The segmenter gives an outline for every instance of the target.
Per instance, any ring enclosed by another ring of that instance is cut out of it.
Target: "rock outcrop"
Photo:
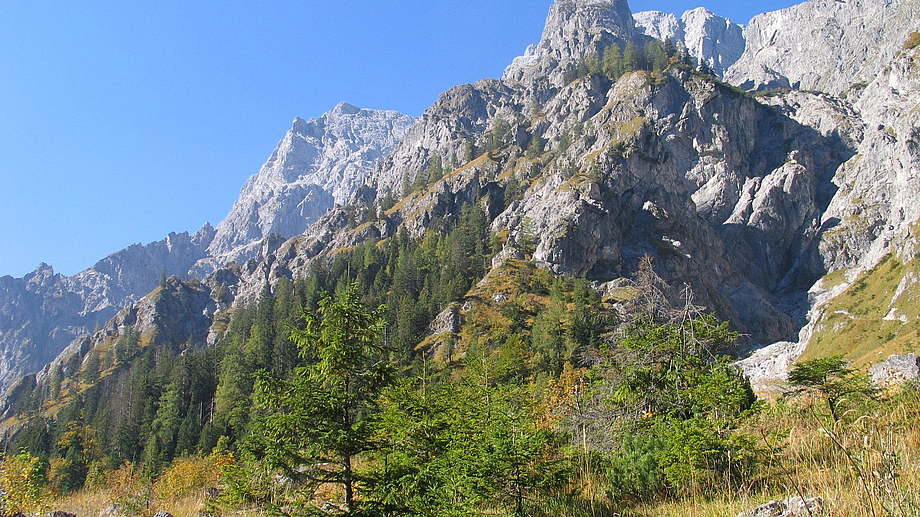
[[[911,353],[909,354],[896,354],[891,356],[886,360],[870,368],[870,374],[874,383],[881,386],[920,381],[920,358],[915,354]]]
[[[837,169],[830,181],[835,191],[820,219],[818,245],[812,258],[814,269],[835,275],[810,287],[807,322],[795,342],[780,355],[793,360],[808,347],[833,342],[854,348],[854,359],[871,360],[855,350],[865,347],[865,337],[856,331],[856,327],[880,329],[890,321],[883,334],[895,337],[920,323],[910,314],[920,291],[915,264],[920,250],[920,236],[917,229],[920,218],[920,112],[917,108],[920,90],[920,48],[898,50],[865,87],[848,91],[847,100],[821,93],[794,91],[764,96],[761,100],[822,134],[839,136],[855,153]],[[850,310],[862,297],[858,291],[870,286],[877,291],[871,318],[863,306],[857,314]],[[899,267],[888,265],[884,275],[876,269],[883,259]],[[748,371],[763,370],[763,365],[754,361]],[[899,9],[909,8],[910,2],[903,2]],[[900,347],[909,345],[911,341],[902,339]]]
[[[514,59],[504,72],[503,81],[532,89],[543,100],[565,85],[567,72],[577,67],[578,62],[591,54],[597,54],[615,42],[622,47],[628,42],[636,40],[639,35],[626,0],[558,0],[551,7],[540,42],[529,47],[523,55]]]
[[[805,498],[797,496],[783,501],[771,501],[759,507],[738,514],[738,517],[819,517],[825,515],[823,499],[819,497],[809,498]]]
[[[633,14],[638,30],[649,36],[663,41],[669,39],[676,45],[682,43],[690,55],[702,63],[706,63],[711,70],[720,77],[742,56],[745,48],[745,40],[741,26],[700,7],[686,12],[678,19],[675,15],[658,11],[645,11]]]

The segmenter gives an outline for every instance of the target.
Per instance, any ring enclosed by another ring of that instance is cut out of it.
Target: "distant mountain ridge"
[[[170,233],[165,239],[144,245],[136,244],[102,259],[93,266],[75,275],[67,276],[55,273],[52,267],[43,263],[33,272],[19,279],[8,276],[0,277],[0,384],[4,389],[24,375],[38,370],[58,355],[73,339],[89,333],[156,287],[164,275],[186,276],[191,267],[204,255],[215,233],[214,228],[207,224],[194,235]]]
[[[218,267],[233,261],[243,262],[255,255],[261,240],[274,232],[287,239],[304,232],[310,225],[334,206],[347,203],[364,180],[367,173],[395,147],[415,122],[415,118],[398,112],[361,109],[343,102],[321,117],[307,121],[298,117],[258,174],[253,175],[242,188],[240,196],[227,216],[218,226],[207,256],[195,268],[196,276],[203,276]]]
[[[86,270],[71,276],[57,275],[49,265],[42,264],[34,272],[17,279],[7,276],[0,278],[0,390],[4,390],[26,373],[36,372],[62,352],[74,339],[88,334],[156,288],[165,275],[202,279],[216,269],[233,261],[246,261],[258,252],[261,240],[273,234],[282,239],[296,236],[336,204],[346,203],[378,160],[388,154],[416,119],[396,112],[360,109],[346,103],[341,103],[321,117],[307,121],[298,117],[259,173],[250,178],[230,213],[215,229],[208,223],[194,235],[173,233],[162,240],[144,245],[136,244],[112,254]]]

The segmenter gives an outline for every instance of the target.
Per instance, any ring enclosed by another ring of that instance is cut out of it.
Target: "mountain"
[[[0,390],[4,390],[25,374],[36,372],[51,361],[75,339],[88,334],[156,288],[164,276],[176,276],[202,279],[217,268],[235,260],[245,261],[257,252],[261,241],[272,234],[281,239],[297,235],[337,203],[345,204],[378,160],[391,150],[414,122],[414,118],[394,112],[360,109],[342,102],[322,117],[308,121],[297,118],[259,173],[250,178],[230,213],[215,229],[208,223],[194,235],[173,233],[163,240],[144,245],[136,244],[107,257],[92,267],[72,276],[57,275],[49,265],[42,264],[32,273],[18,279],[6,276],[0,279]]]
[[[676,45],[683,44],[691,55],[700,62],[705,62],[716,75],[723,77],[728,68],[742,56],[745,48],[745,40],[741,26],[715,14],[703,7],[685,11],[679,20],[674,14],[657,11],[642,11],[634,14],[638,29],[648,36],[660,40],[670,39]]]
[[[252,271],[244,274],[241,291],[249,301],[280,277],[305,275],[315,259],[366,240],[387,239],[403,228],[416,237],[475,202],[486,206],[493,231],[509,235],[500,256],[522,256],[515,243],[535,239],[534,261],[558,273],[584,275],[601,283],[632,275],[642,254],[655,254],[667,281],[693,285],[700,299],[762,344],[792,337],[804,322],[806,291],[824,272],[817,257],[820,220],[835,191],[831,179],[838,167],[855,153],[845,134],[823,133],[751,98],[689,72],[676,70],[654,81],[642,73],[629,74],[614,84],[597,75],[562,84],[562,72],[587,54],[624,38],[640,38],[622,2],[559,2],[551,8],[541,42],[511,64],[502,81],[485,80],[446,91],[369,179],[365,205],[352,212],[334,209],[302,236],[267,251]],[[387,212],[372,209],[426,176],[433,156],[440,163],[461,164],[439,181],[411,192]],[[503,152],[482,153],[499,127],[503,129]],[[525,157],[534,134],[545,151],[535,158]],[[509,184],[521,185],[522,193],[508,195]]]
[[[218,266],[234,261],[244,262],[254,255],[261,240],[274,232],[287,239],[299,234],[333,206],[347,203],[370,169],[397,144],[416,121],[413,117],[395,112],[361,109],[343,102],[319,118],[308,121],[298,118],[258,173],[248,180],[228,216],[218,225],[206,259],[195,268],[198,273],[208,273]]]
[[[0,280],[0,387],[6,388],[25,374],[35,372],[51,361],[76,338],[89,333],[158,285],[164,275],[186,275],[190,268],[204,255],[216,232],[207,224],[194,235],[172,233],[163,240],[144,245],[136,244],[102,259],[93,266],[73,276],[56,274],[48,264],[42,264],[33,272],[19,279],[4,275]]]
[[[555,2],[551,7],[540,42],[527,48],[525,54],[514,59],[504,72],[502,80],[508,84],[529,88],[531,95],[539,101],[545,101],[568,82],[566,77],[578,67],[578,63],[592,54],[598,54],[613,43],[623,45],[637,39],[638,35],[627,0],[566,0]]]
[[[885,68],[901,49],[910,32],[917,29],[916,19],[920,18],[920,3],[916,0],[811,0],[789,8],[755,16],[744,30],[746,46],[743,56],[725,73],[725,80],[749,90],[788,88],[821,91],[839,96],[849,90],[859,90],[874,80],[879,72]]]
[[[250,179],[225,226],[219,227],[196,271],[209,272],[188,311],[212,322],[205,339],[199,330],[175,336],[202,345],[219,342],[235,309],[253,305],[292,280],[335,266],[348,272],[342,258],[355,249],[373,249],[441,234],[454,227],[464,212],[478,207],[491,230],[496,254],[477,287],[452,299],[443,319],[461,325],[507,298],[508,285],[494,282],[517,260],[559,275],[586,277],[611,300],[620,298],[646,255],[654,257],[656,273],[674,287],[687,285],[695,295],[686,304],[705,306],[745,335],[749,350],[758,350],[742,365],[757,382],[769,382],[797,358],[843,352],[864,364],[881,358],[878,354],[917,348],[917,275],[919,187],[918,49],[905,46],[910,25],[903,22],[917,2],[812,2],[755,18],[743,34],[747,44],[737,63],[718,45],[697,44],[698,55],[725,69],[726,80],[752,90],[781,85],[797,87],[752,95],[678,61],[657,71],[629,70],[617,78],[581,70],[580,63],[614,44],[645,46],[652,40],[638,28],[626,2],[619,0],[565,0],[552,4],[541,40],[512,62],[501,79],[487,79],[447,90],[417,121],[395,115],[368,114],[371,126],[393,144],[373,169],[341,191],[336,179],[313,183],[317,163],[342,172],[364,164],[361,140],[346,140],[348,123],[335,118],[361,117],[361,111],[343,104],[321,121],[296,121],[260,174]],[[736,27],[704,10],[693,10],[679,20],[655,15],[644,31],[682,30],[684,43],[736,40]],[[112,324],[68,352],[77,355],[136,331],[129,324]],[[150,296],[125,309],[114,321],[134,321],[126,314],[159,311]],[[302,199],[345,204],[318,211],[307,210]],[[826,53],[821,34],[834,38],[835,53]],[[453,331],[452,351],[462,355],[464,345]],[[171,303],[170,319],[183,312]],[[332,136],[316,136],[327,126]],[[235,256],[241,263],[220,265]],[[866,85],[849,88],[864,77]]]
[[[785,365],[802,354],[848,353],[853,360],[870,361],[857,345],[868,340],[858,332],[845,333],[846,346],[825,347],[837,329],[866,326],[865,317],[834,322],[849,288],[858,289],[886,257],[897,265],[878,297],[872,343],[893,343],[882,349],[888,354],[917,347],[910,335],[917,321],[904,304],[914,298],[916,249],[917,115],[916,49],[898,50],[861,91],[844,99],[828,93],[795,90],[754,97],[680,68],[657,78],[633,73],[614,83],[594,74],[566,83],[574,64],[612,43],[648,41],[624,17],[626,5],[612,2],[558,2],[551,8],[541,42],[513,61],[500,81],[485,80],[446,91],[373,174],[353,211],[333,210],[300,237],[279,244],[243,276],[241,291],[249,301],[281,277],[305,275],[313,264],[367,240],[389,239],[403,229],[418,238],[471,204],[483,206],[495,232],[506,237],[498,257],[527,257],[559,274],[583,275],[610,288],[636,271],[639,258],[647,252],[656,258],[659,274],[672,284],[692,286],[697,301],[730,321],[764,351],[743,365],[757,381],[785,373]],[[896,10],[851,2],[873,26],[898,27],[873,36],[889,49],[902,49],[907,38],[902,17],[911,4],[905,3]],[[826,13],[805,24],[784,26],[789,42],[797,32],[813,33],[821,20],[834,20],[840,8],[812,1],[797,7]],[[443,179],[425,185],[432,158],[453,165]],[[416,185],[395,207],[380,211],[387,197],[401,197],[406,185]],[[842,62],[866,58],[852,47]],[[528,156],[535,134],[543,153]],[[796,50],[817,60],[806,45]],[[846,32],[853,42],[868,35]],[[501,137],[500,151],[493,148],[497,132]]]

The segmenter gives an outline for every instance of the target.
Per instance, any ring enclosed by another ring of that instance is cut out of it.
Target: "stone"
[[[429,335],[437,335],[445,333],[455,333],[460,331],[461,317],[457,304],[451,304],[434,318],[429,327]]]
[[[809,498],[804,498],[797,496],[781,501],[771,501],[759,507],[738,514],[738,517],[819,517],[824,515],[824,504],[823,499],[819,497]]]
[[[886,386],[908,382],[915,382],[920,380],[920,357],[912,353],[900,355],[898,354],[892,355],[886,360],[871,367],[869,372],[874,383],[881,386]]]
[[[174,516],[170,513],[166,511],[159,511],[153,516],[156,517],[172,517]]]
[[[114,517],[120,515],[122,511],[122,506],[116,503],[113,503],[100,511],[99,517]]]

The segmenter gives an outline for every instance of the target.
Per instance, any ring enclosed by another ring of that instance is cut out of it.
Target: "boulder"
[[[890,385],[916,381],[920,378],[920,357],[912,353],[900,355],[896,354],[891,356],[886,360],[871,367],[870,374],[874,383],[881,386],[890,386]]]
[[[798,496],[781,501],[771,501],[759,507],[739,513],[737,517],[816,517],[824,515],[824,510],[823,499],[819,497],[811,498],[805,498]]]

